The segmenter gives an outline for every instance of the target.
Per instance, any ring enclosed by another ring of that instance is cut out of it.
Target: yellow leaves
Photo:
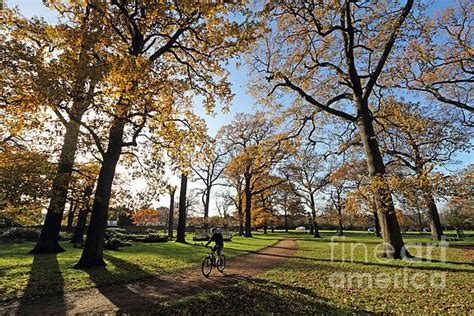
[[[39,204],[36,203],[23,205],[14,205],[7,203],[5,206],[0,208],[0,223],[8,223],[9,226],[13,226],[30,227],[40,225],[42,222],[43,217],[42,214],[43,207]]]

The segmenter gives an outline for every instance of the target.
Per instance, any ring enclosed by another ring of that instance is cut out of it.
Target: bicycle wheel
[[[202,262],[202,274],[206,277],[208,277],[210,274],[212,270],[212,258],[209,256],[208,256],[204,258]]]
[[[222,273],[223,273],[224,270],[226,266],[226,259],[225,255],[221,255],[218,260],[217,266],[217,270]]]

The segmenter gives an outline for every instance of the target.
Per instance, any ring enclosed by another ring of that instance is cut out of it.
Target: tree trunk
[[[179,215],[177,233],[177,237],[176,241],[182,243],[186,243],[185,237],[186,219],[186,205],[187,183],[187,176],[183,173],[181,176],[181,182],[179,202]]]
[[[375,210],[373,214],[374,214],[374,221],[375,233],[377,237],[381,237],[380,228],[379,220],[377,211]]]
[[[66,228],[68,232],[71,232],[72,230],[74,218],[75,213],[76,209],[75,210],[75,205],[71,200],[70,205],[70,206],[67,217],[67,228]]]
[[[250,185],[251,187],[251,177],[248,173],[245,176],[245,214],[246,218],[245,223],[245,232],[244,237],[252,237],[251,228],[251,200],[252,196],[251,191]]]
[[[268,229],[267,224],[265,221],[263,226],[264,232],[264,234],[267,235],[267,227]]]
[[[419,229],[420,232],[423,232],[424,225],[423,224],[422,215],[418,207],[416,209],[418,221]]]
[[[241,203],[239,208],[238,208],[239,226],[239,236],[243,236],[244,234],[244,224],[242,208],[242,204]]]
[[[58,243],[62,220],[72,173],[75,157],[77,151],[78,139],[82,117],[89,106],[88,100],[83,97],[87,76],[78,76],[75,82],[74,90],[77,96],[73,99],[68,121],[65,127],[65,134],[63,140],[60,156],[56,173],[51,187],[50,200],[46,216],[39,239],[37,243],[30,253],[59,253],[65,251]],[[89,42],[87,38],[83,38],[81,44],[79,55],[79,60],[77,65],[78,71],[82,68],[89,62],[87,54],[89,47],[86,46]],[[81,27],[84,31],[86,37],[88,33],[86,30],[88,23],[89,12],[88,11]],[[97,80],[94,79],[89,85],[89,92],[94,90]]]
[[[83,247],[83,236],[86,229],[87,217],[90,210],[89,205],[90,197],[93,191],[93,186],[87,186],[84,190],[83,200],[84,200],[82,207],[79,211],[78,219],[73,237],[71,239],[71,243],[75,243],[75,247],[78,246]]]
[[[339,205],[337,208],[338,214],[338,231],[337,235],[339,236],[343,236],[343,226],[342,213],[342,209]]]
[[[75,246],[79,246],[82,247],[83,243],[83,236],[85,232],[86,228],[87,218],[88,212],[87,208],[84,208],[79,211],[77,224],[75,230],[74,234],[70,242],[75,244]]]
[[[377,211],[379,215],[379,218],[384,245],[383,256],[387,258],[399,259],[409,255],[404,246],[404,242],[402,237],[393,202],[390,189],[384,177],[386,173],[385,167],[373,127],[373,122],[372,115],[369,110],[367,101],[361,100],[357,101],[358,115],[357,126],[363,145],[370,176],[379,183],[375,194]]]
[[[125,123],[123,120],[117,119],[112,126],[110,130],[109,139],[107,149],[104,155],[99,175],[93,204],[91,217],[85,246],[80,259],[74,268],[83,268],[97,266],[104,266],[103,254],[104,240],[108,216],[108,210],[112,186],[115,174],[116,167],[121,154],[123,141],[123,135]]]
[[[288,232],[289,231],[288,224],[288,213],[286,209],[285,209],[284,213],[285,212],[284,216],[285,218],[285,232]]]
[[[435,240],[441,240],[442,236],[444,235],[437,207],[434,199],[432,195],[428,193],[426,193],[424,197],[425,198],[425,202],[427,206],[430,218],[430,222],[432,239]]]
[[[321,238],[320,231],[319,233],[319,228],[317,223],[316,214],[316,209],[315,202],[313,194],[311,194],[310,197],[311,211],[311,215],[313,230],[313,236],[316,238]]]
[[[175,191],[171,190],[173,191],[170,191],[170,204],[169,211],[168,230],[168,236],[169,238],[173,238],[174,214],[174,199]]]
[[[208,186],[205,191],[206,196],[205,194],[204,212],[204,228],[207,229],[209,228],[209,209],[210,199],[211,187]]]
[[[77,148],[80,125],[72,118],[67,124],[59,161],[56,174],[52,184],[51,197],[46,216],[38,242],[30,252],[35,254],[40,253],[59,253],[65,251],[59,244],[59,234],[69,187]],[[75,118],[80,121],[82,114]]]

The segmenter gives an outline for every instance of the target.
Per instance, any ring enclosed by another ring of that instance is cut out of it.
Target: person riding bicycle
[[[212,227],[211,230],[212,235],[208,242],[205,244],[206,247],[212,242],[216,243],[212,249],[213,252],[217,252],[217,257],[220,257],[222,250],[224,246],[224,242],[222,233],[220,229],[216,227]]]

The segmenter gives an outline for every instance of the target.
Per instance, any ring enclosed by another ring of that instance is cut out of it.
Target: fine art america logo
[[[331,262],[349,262],[358,263],[375,268],[369,272],[346,271],[332,273],[328,279],[328,284],[334,288],[399,288],[403,289],[410,288],[420,289],[429,288],[446,288],[446,272],[433,270],[425,265],[421,266],[421,263],[446,263],[446,251],[449,245],[444,238],[438,244],[428,243],[418,243],[406,244],[401,253],[407,253],[406,249],[409,249],[410,258],[406,257],[400,261],[394,261],[382,257],[381,254],[384,249],[390,249],[392,245],[382,243],[378,244],[374,247],[369,247],[364,243],[349,243],[345,242],[344,237],[333,237],[330,242],[331,250]],[[377,267],[382,267],[384,271],[379,273]],[[393,272],[387,272],[387,268],[393,270]]]

